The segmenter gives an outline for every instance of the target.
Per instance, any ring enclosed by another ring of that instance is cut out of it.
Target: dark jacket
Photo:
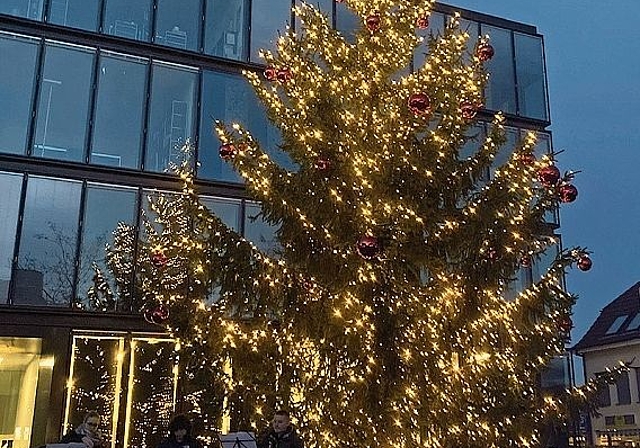
[[[182,442],[178,442],[174,437],[165,438],[158,446],[158,448],[182,448],[186,447],[191,448],[202,448],[201,443],[197,439],[191,438],[188,434]]]
[[[294,427],[290,425],[283,433],[277,434],[272,428],[258,439],[257,444],[257,448],[304,448],[304,444],[302,440],[298,435]]]
[[[61,438],[60,443],[84,443],[82,439],[85,437],[91,438],[94,443],[94,448],[100,448],[102,445],[102,440],[100,434],[96,432],[89,431],[84,425],[80,425],[79,427],[75,429],[70,431]]]

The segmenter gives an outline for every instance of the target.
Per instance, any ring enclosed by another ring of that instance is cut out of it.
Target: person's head
[[[181,414],[174,416],[169,425],[169,429],[170,437],[175,438],[176,442],[181,442],[189,436],[191,431],[192,425],[189,419],[186,415]]]
[[[96,432],[100,424],[101,417],[99,413],[95,411],[88,411],[85,415],[83,419],[83,424],[91,431]]]
[[[276,433],[281,433],[285,432],[290,425],[290,417],[288,412],[284,410],[278,410],[274,415],[272,422],[272,427]]]

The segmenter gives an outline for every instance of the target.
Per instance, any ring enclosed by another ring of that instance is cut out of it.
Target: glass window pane
[[[247,44],[247,0],[207,0],[206,7],[205,34],[204,51],[208,54],[236,60],[245,60],[247,56],[246,46]]]
[[[516,72],[518,89],[518,99],[519,115],[546,120],[548,119],[548,114],[546,100],[546,91],[544,61],[542,38],[536,36],[526,35],[515,33]]]
[[[324,16],[328,18],[328,22],[331,27],[333,27],[333,8],[334,0],[316,0],[312,2],[306,2],[309,3],[318,10],[322,12]],[[296,32],[302,30],[302,24],[300,19],[296,15],[294,23]],[[295,0],[295,5],[298,6],[304,3],[302,0]]]
[[[103,29],[104,33],[135,40],[145,41],[149,41],[150,37],[151,0],[105,0],[106,4],[105,8],[104,23]]]
[[[113,298],[117,301],[113,303],[90,303],[87,293],[93,282],[94,271],[92,266],[95,262],[108,281],[112,291],[117,292],[113,277],[106,267],[105,260],[105,244],[113,245],[113,233],[119,222],[134,224],[135,220],[135,211],[137,190],[90,184],[87,188],[85,203],[84,221],[78,278],[77,301],[83,309],[113,310],[122,308],[118,306],[118,297]]]
[[[145,97],[145,87],[148,63],[140,58],[111,55],[107,56],[102,55],[100,59],[98,78],[98,90],[95,109],[95,120],[90,159],[91,163],[118,167],[137,168],[140,162],[140,154],[142,143],[143,112]]]
[[[245,210],[245,220],[244,237],[253,243],[263,252],[270,256],[276,256],[279,247],[279,243],[276,239],[276,227],[265,222],[260,214],[261,208],[260,203],[247,203]]]
[[[353,43],[355,42],[355,36],[361,25],[360,19],[352,10],[348,8],[344,2],[340,3],[336,3],[336,29],[341,32],[341,33],[348,42]]]
[[[21,17],[23,17],[34,20],[42,20],[43,0],[2,0],[0,3],[0,13]]]
[[[27,448],[44,444],[44,432],[42,427],[46,427],[45,417],[49,409],[49,391],[51,387],[51,376],[53,365],[53,358],[49,356],[43,356],[41,351],[42,339],[30,338],[0,337],[0,358],[5,360],[0,366],[0,408],[2,412],[0,416],[0,430],[1,446],[9,448]]]
[[[0,124],[0,152],[19,154],[25,153],[27,133],[33,100],[33,91],[38,45],[38,40],[27,39],[1,33],[0,38],[0,96]]]
[[[146,157],[144,166],[145,170],[162,172],[169,167],[169,162],[179,162],[183,159],[181,149],[187,140],[193,140],[194,132],[194,118],[198,75],[196,70],[160,64],[154,64],[152,70],[152,83],[147,142]]]
[[[445,25],[445,14],[437,12],[432,12],[429,17],[429,26],[424,29],[416,28],[417,35],[423,38],[423,42],[417,47],[414,53],[414,69],[417,70],[423,66],[428,52],[428,36],[432,35],[435,36],[440,35],[443,33]]]
[[[68,413],[64,432],[71,431],[81,423],[86,412],[92,410],[97,411],[102,417],[99,428],[106,446],[115,446],[115,435],[112,431],[114,421],[118,421],[119,412],[123,412],[115,402],[121,397],[123,382],[121,374],[126,357],[124,351],[124,338],[96,336],[73,336],[73,359],[70,377],[74,379],[66,404]]]
[[[533,264],[531,268],[532,272],[532,281],[537,282],[545,275],[557,257],[559,253],[560,249],[559,243],[548,247],[544,253],[540,254],[540,258],[536,260]]]
[[[251,23],[251,61],[258,62],[264,62],[258,55],[260,49],[267,49],[275,52],[275,44],[279,33],[281,34],[285,32],[287,23],[290,23],[291,15],[291,8],[292,4],[291,0],[252,0]]]
[[[201,200],[208,210],[217,217],[227,226],[238,233],[240,229],[240,214],[241,200],[236,199],[213,197],[202,197]]]
[[[142,339],[134,338],[131,343],[129,374],[128,383],[132,388],[128,396],[131,413],[129,420],[125,424],[129,427],[127,446],[132,447],[159,447],[164,435],[164,429],[168,426],[170,417],[173,415],[178,371],[177,369],[179,350],[174,341],[161,339]]]
[[[221,160],[218,151],[220,143],[213,129],[215,120],[222,120],[228,125],[234,122],[242,123],[245,127],[248,120],[248,105],[251,94],[251,88],[242,77],[229,74],[210,72],[204,72],[203,78],[198,157],[200,164],[197,177],[205,179],[213,179],[232,182],[242,182],[241,177],[232,169],[231,165]]]
[[[76,28],[93,31],[97,30],[99,11],[100,0],[51,0],[48,19],[50,23]]]
[[[154,42],[158,44],[183,49],[198,51],[200,47],[199,37],[200,35],[201,13],[200,0],[180,0],[179,2],[174,0],[158,0],[156,18],[155,36]]]
[[[485,90],[486,108],[493,110],[497,110],[512,114],[516,114],[515,87],[515,82],[511,36],[511,32],[505,29],[493,27],[482,24],[482,35],[490,35],[490,43],[495,50],[495,54],[491,60],[485,63],[485,66],[490,75],[489,81]]]
[[[620,377],[618,377],[616,384],[617,393],[618,397],[618,405],[631,404],[631,397],[629,376],[629,372],[626,371],[621,373]]]
[[[13,302],[19,304],[44,305],[68,305],[72,294],[75,261],[81,182],[56,180],[46,178],[30,177],[28,182],[17,270],[14,275]]]
[[[8,291],[11,275],[12,261],[16,234],[22,181],[22,175],[0,172],[0,189],[3,198],[0,202],[0,303],[6,303],[8,296]]]
[[[82,161],[84,152],[91,83],[91,76],[94,56],[92,52],[52,44],[48,44],[45,49],[45,62],[41,85],[40,95],[37,114],[36,133],[33,151],[33,156],[75,161]]]
[[[500,148],[494,159],[491,172],[492,174],[509,160],[515,149],[519,139],[519,132],[517,128],[507,127],[505,128],[506,134],[506,141],[504,145]]]

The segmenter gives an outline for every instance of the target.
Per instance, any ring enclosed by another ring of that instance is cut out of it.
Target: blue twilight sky
[[[587,0],[448,0],[448,4],[536,26],[539,33],[544,36],[547,66],[554,151],[565,150],[558,157],[560,171],[582,170],[574,182],[580,191],[576,202],[561,207],[561,230],[564,247],[585,246],[592,251],[593,267],[588,273],[573,269],[568,272],[568,289],[580,297],[574,309],[572,343],[576,343],[594,322],[602,308],[640,279],[640,201],[638,194],[640,183],[640,38],[638,25],[640,17],[640,0],[595,1]]]

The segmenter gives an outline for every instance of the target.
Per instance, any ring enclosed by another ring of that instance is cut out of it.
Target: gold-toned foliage
[[[256,72],[245,73],[282,135],[281,147],[297,165],[294,170],[279,166],[241,124],[216,123],[216,131],[230,162],[245,180],[247,191],[262,204],[262,218],[278,227],[278,257],[269,256],[222,223],[200,203],[189,163],[176,167],[185,185],[181,194],[153,198],[137,253],[135,288],[147,307],[164,306],[170,311],[166,327],[186,351],[205,360],[213,385],[239,426],[261,425],[273,407],[289,407],[310,447],[424,447],[434,448],[536,446],[549,416],[562,414],[562,404],[539,391],[538,377],[544,366],[564,349],[565,336],[558,323],[569,315],[576,298],[562,289],[563,274],[585,249],[577,248],[562,252],[546,274],[518,294],[512,294],[512,283],[525,258],[535,262],[558,244],[544,217],[558,206],[557,190],[539,183],[537,171],[553,162],[553,154],[532,161],[536,135],[526,136],[503,167],[492,164],[505,142],[503,115],[495,115],[489,133],[471,154],[463,154],[488,79],[479,56],[467,53],[467,36],[459,31],[456,17],[441,36],[430,38],[425,65],[407,71],[417,44],[416,20],[428,16],[433,1],[345,0],[364,24],[353,41],[347,41],[313,5],[301,4],[296,10],[304,29],[280,36],[276,53],[264,52],[269,79]],[[112,268],[125,283],[134,261],[123,240],[114,243]]]

